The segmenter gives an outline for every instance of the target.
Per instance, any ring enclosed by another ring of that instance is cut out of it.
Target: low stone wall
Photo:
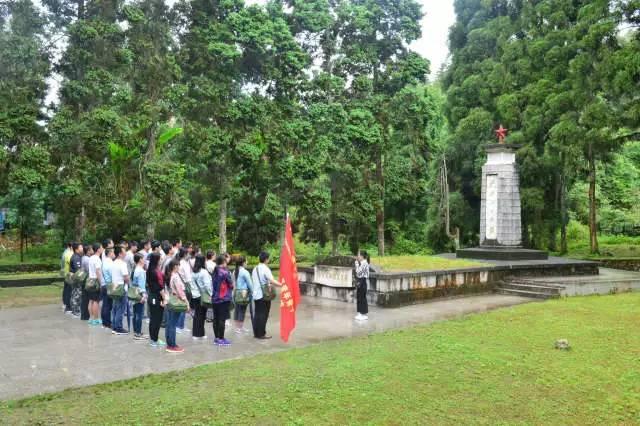
[[[598,267],[596,263],[579,262],[573,263],[569,262],[565,264],[545,264],[496,266],[453,270],[392,273],[377,273],[371,274],[368,295],[369,303],[384,307],[394,307],[422,303],[431,299],[456,296],[492,292],[496,284],[508,276],[550,276],[573,275],[598,275]],[[314,268],[298,268],[298,273],[302,295],[325,298],[351,303],[355,303],[355,290],[351,288],[339,288],[322,285],[314,282]]]
[[[600,263],[603,267],[622,270],[635,271],[637,272],[640,271],[640,258],[602,258],[598,259],[593,259]]]
[[[52,284],[56,282],[61,282],[64,280],[57,274],[47,277],[17,278],[0,278],[0,288],[20,287],[39,286],[48,285]]]
[[[36,263],[17,263],[15,264],[0,264],[0,273],[18,273],[41,272],[56,272],[60,270],[60,264]]]

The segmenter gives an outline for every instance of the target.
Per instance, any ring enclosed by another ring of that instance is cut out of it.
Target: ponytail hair
[[[236,281],[237,282],[239,274],[239,271],[240,267],[244,265],[246,261],[245,257],[243,256],[238,256],[235,263],[236,265],[234,273]]]

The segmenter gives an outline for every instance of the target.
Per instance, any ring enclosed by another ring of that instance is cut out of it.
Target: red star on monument
[[[499,127],[496,131],[495,129],[495,133],[497,137],[500,144],[504,144],[504,140],[508,132],[508,130],[502,126],[502,124],[501,123]]]

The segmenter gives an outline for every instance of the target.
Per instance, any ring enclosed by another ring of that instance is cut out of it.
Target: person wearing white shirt
[[[265,300],[261,286],[269,284],[281,288],[281,284],[275,280],[270,269],[267,265],[269,260],[269,254],[265,252],[260,252],[259,257],[260,263],[252,270],[252,294],[253,296],[251,314],[252,312],[252,321],[254,333],[254,337],[258,339],[269,339],[272,337],[266,334],[266,328],[271,306],[271,300]]]
[[[101,257],[103,249],[100,243],[93,243],[93,255],[89,258],[88,277],[91,280],[97,280],[100,284],[100,288],[102,288],[102,284],[104,280],[102,272],[102,262]],[[90,317],[88,324],[91,325],[101,325],[102,323],[100,316],[100,304],[101,292],[99,291],[87,292],[87,296],[89,300],[89,306],[88,306]]]
[[[128,285],[130,282],[130,278],[128,268],[124,258],[126,254],[123,247],[116,246],[114,252],[116,259],[113,263],[112,272],[111,270],[112,283],[115,285],[123,285],[125,295],[122,297],[113,299],[112,318],[113,316],[113,328],[112,333],[118,335],[124,335],[128,334],[128,330],[124,329],[122,325],[124,311],[128,302],[127,295]]]

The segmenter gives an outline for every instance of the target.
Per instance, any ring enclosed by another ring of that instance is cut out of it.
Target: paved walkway
[[[0,399],[12,399],[69,388],[125,379],[161,371],[178,370],[202,364],[282,350],[292,347],[299,347],[323,341],[354,336],[432,322],[477,312],[529,302],[531,300],[514,296],[494,295],[484,295],[435,302],[394,309],[372,308],[368,323],[356,323],[353,319],[353,305],[326,300],[304,298],[298,313],[298,326],[287,345],[279,340],[278,309],[272,309],[273,316],[269,321],[268,330],[275,337],[268,341],[258,341],[250,336],[238,336],[232,332],[227,335],[233,342],[233,346],[221,348],[212,345],[212,340],[193,342],[189,332],[178,336],[178,343],[186,348],[185,354],[169,354],[158,348],[149,347],[148,341],[134,341],[131,336],[116,336],[101,327],[89,327],[86,323],[62,314],[59,306],[52,305],[4,310],[0,311]],[[145,365],[131,362],[135,359],[164,360],[152,369]],[[212,334],[211,324],[207,324],[207,333]],[[160,329],[163,340],[164,329]]]

